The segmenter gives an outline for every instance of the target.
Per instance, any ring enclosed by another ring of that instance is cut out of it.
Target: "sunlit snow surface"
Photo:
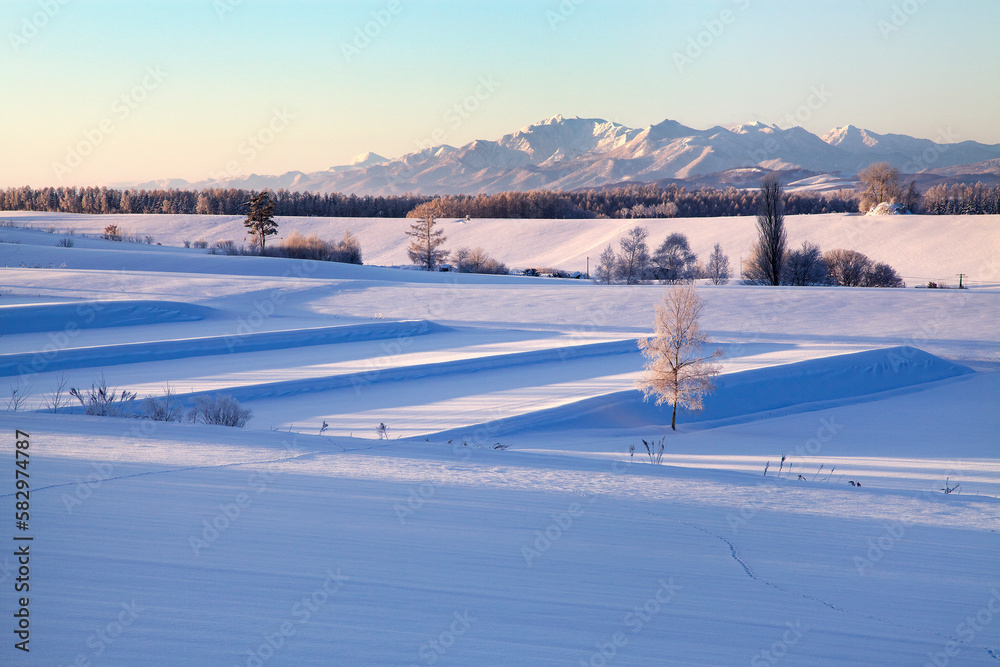
[[[0,227],[0,394],[19,383],[31,389],[25,412],[4,412],[0,487],[14,537],[14,430],[31,435],[31,654],[13,649],[16,561],[10,547],[0,557],[4,612],[1,664],[254,665],[869,665],[995,665],[1000,658],[1000,410],[1000,291],[996,291],[997,217],[945,218],[938,229],[918,218],[919,236],[898,239],[892,252],[936,274],[981,269],[973,290],[699,287],[709,337],[727,353],[717,389],[701,414],[681,414],[674,433],[665,410],[643,402],[633,383],[642,363],[634,338],[648,332],[663,286],[601,287],[579,281],[439,275],[379,268],[209,255],[201,251],[80,239],[73,248],[55,248],[56,234]],[[111,385],[149,395],[229,392],[256,414],[247,429],[100,418],[42,409],[60,378],[86,389],[103,374]],[[565,258],[583,257],[616,233],[619,221],[539,221],[516,226],[541,266],[547,237]],[[204,216],[132,216],[134,231],[195,237]],[[364,243],[394,258],[405,245],[405,221],[379,221]],[[826,216],[820,243],[878,237],[850,216]],[[699,235],[725,242],[739,219],[702,220]],[[31,225],[84,226],[88,218],[32,213]],[[644,445],[666,438],[662,466],[650,465]],[[574,246],[573,223],[586,229]]]

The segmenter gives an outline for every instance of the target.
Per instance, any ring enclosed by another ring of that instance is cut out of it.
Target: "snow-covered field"
[[[8,543],[1,557],[3,664],[72,665],[986,665],[1000,662],[1000,220],[995,216],[869,218],[835,215],[789,218],[789,241],[856,249],[898,268],[911,286],[967,274],[970,290],[698,287],[707,304],[702,325],[726,354],[717,390],[702,413],[681,415],[676,434],[669,430],[669,413],[644,402],[632,383],[642,364],[634,338],[648,332],[663,286],[596,286],[585,281],[443,274],[265,258],[216,256],[178,246],[185,240],[243,237],[238,218],[1,213],[0,219],[35,228],[0,227],[0,394],[17,385],[30,391],[24,411],[1,413],[0,475]],[[444,221],[451,248],[480,245],[507,264],[580,270],[634,221],[478,221]],[[69,386],[89,388],[103,374],[110,385],[148,395],[228,392],[255,413],[246,429],[47,413],[43,406],[63,376]],[[360,237],[367,263],[405,264],[405,220],[287,219],[281,230],[337,238],[348,228]],[[644,221],[656,243],[673,230],[687,233],[700,256],[719,241],[737,264],[754,237],[751,218]],[[17,651],[17,547],[30,541],[30,654]],[[15,529],[15,435],[30,434],[30,528]],[[111,221],[163,245],[116,244],[92,237]],[[641,442],[666,438],[663,466],[650,465]],[[72,226],[74,248],[55,247]]]

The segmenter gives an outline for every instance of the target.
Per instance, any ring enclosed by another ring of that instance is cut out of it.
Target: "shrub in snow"
[[[155,421],[174,422],[181,422],[183,415],[183,407],[174,395],[171,388],[168,386],[164,388],[164,395],[161,397],[148,396],[143,403],[143,418]]]
[[[65,247],[69,248],[74,246],[74,240],[69,237],[64,237],[57,242],[57,247]]]
[[[90,390],[81,390],[77,388],[70,388],[70,395],[76,398],[82,405],[86,415],[118,417],[129,416],[133,414],[133,405],[137,395],[133,392],[129,392],[123,389],[119,392],[114,388],[109,388],[103,374],[97,383],[93,383]]]
[[[120,241],[124,240],[122,234],[117,225],[113,224],[105,226],[102,237],[107,240]]]
[[[388,434],[389,428],[383,422],[378,425],[375,429],[379,439],[388,439]]]
[[[346,231],[342,240],[338,242],[323,240],[316,236],[305,237],[296,232],[292,232],[283,242],[260,250],[259,254],[266,256],[338,262],[343,263],[362,264],[362,250],[357,237]]]
[[[17,384],[15,384],[10,386],[10,396],[7,403],[7,411],[12,412],[19,412],[30,394],[30,387]]]
[[[887,264],[879,262],[873,262],[864,254],[851,250],[839,249],[825,253],[823,259],[827,264],[832,282],[844,286],[883,287],[895,288],[904,286],[902,279],[894,269]]]
[[[244,427],[252,417],[252,410],[241,408],[237,399],[231,396],[222,394],[217,394],[211,397],[201,396],[195,398],[195,405],[188,414],[188,419],[193,422],[214,425],[220,425],[234,427]]]
[[[867,213],[867,215],[900,215],[909,214],[910,212],[904,204],[895,203],[881,202],[870,209]]]
[[[227,240],[218,240],[210,251],[211,254],[238,255],[243,254],[240,249],[233,240]]]
[[[893,268],[887,264],[883,263],[874,263],[865,274],[864,279],[864,285],[868,287],[881,287],[896,288],[905,286],[901,278]]]
[[[510,273],[509,268],[501,262],[489,256],[487,252],[481,247],[472,248],[464,247],[454,252],[452,260],[458,272],[483,274],[506,275]]]
[[[199,238],[191,243],[191,247],[199,249],[206,249],[208,246],[208,242],[203,238]]]

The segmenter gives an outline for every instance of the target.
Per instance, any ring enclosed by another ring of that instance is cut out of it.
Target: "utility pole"
[[[958,273],[959,280],[959,284],[958,288],[963,290],[963,278],[965,274],[964,273],[960,273],[959,275]]]

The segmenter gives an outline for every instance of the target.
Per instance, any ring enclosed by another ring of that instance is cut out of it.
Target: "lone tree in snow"
[[[904,196],[900,180],[900,171],[888,162],[878,162],[870,165],[857,174],[861,185],[865,188],[859,203],[859,212],[866,213],[874,207],[881,203],[900,203]]]
[[[243,204],[248,210],[247,217],[243,224],[249,231],[252,243],[263,250],[267,236],[276,235],[278,226],[273,217],[274,205],[266,190],[256,194],[251,194],[250,199]]]
[[[676,430],[676,416],[678,406],[691,410],[703,409],[703,397],[714,389],[712,378],[719,373],[719,367],[709,361],[724,356],[721,348],[706,357],[700,353],[708,338],[700,329],[698,320],[705,302],[697,296],[694,287],[686,285],[669,288],[661,303],[656,307],[654,336],[639,339],[638,345],[642,353],[648,360],[636,383],[647,401],[651,395],[656,396],[656,405],[667,403],[672,405],[671,429]]]
[[[723,252],[720,244],[716,243],[710,256],[705,271],[707,276],[713,285],[723,285],[727,284],[731,276],[729,258]]]
[[[410,225],[410,231],[405,232],[411,239],[408,249],[408,254],[412,262],[423,267],[428,271],[433,271],[440,265],[449,254],[447,250],[438,249],[446,240],[443,230],[434,229],[436,222],[433,215],[420,219],[417,223]]]
[[[758,239],[753,248],[751,256],[744,271],[744,283],[776,286],[781,284],[781,277],[787,242],[784,224],[784,204],[780,182],[777,174],[769,174],[762,179],[758,200],[758,208],[757,221]]]

